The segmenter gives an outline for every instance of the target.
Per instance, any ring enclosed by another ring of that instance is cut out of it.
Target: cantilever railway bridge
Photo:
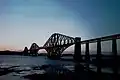
[[[49,55],[53,54],[53,53],[58,55],[62,55],[61,54],[65,49],[74,44],[75,44],[75,38],[64,35],[57,33],[52,34],[51,36],[42,47],[40,47],[35,43],[32,44],[29,50],[31,54],[32,52],[33,54],[38,52],[40,49],[45,49]]]
[[[58,55],[60,57],[63,51],[69,47],[70,46],[74,44],[75,44],[74,53],[75,57],[77,57],[81,55],[81,44],[85,44],[86,46],[86,50],[85,52],[87,59],[88,57],[87,56],[89,56],[89,45],[90,43],[94,43],[97,42],[97,54],[100,55],[101,53],[101,42],[111,40],[112,42],[112,51],[114,55],[117,55],[117,44],[116,40],[119,39],[120,39],[120,34],[111,35],[109,36],[101,37],[93,39],[81,41],[81,37],[75,37],[75,38],[61,34],[57,33],[55,33],[50,36],[50,37],[43,46],[39,47],[36,43],[33,43],[30,48],[30,49],[25,48],[24,51],[25,52],[30,52],[30,54],[37,54],[37,52],[41,49],[45,49],[47,51],[48,55],[49,56],[53,55],[51,54]]]
[[[44,49],[46,50],[48,54],[48,58],[50,58],[55,55],[55,56],[60,57],[61,57],[62,52],[70,46],[74,44],[75,45],[74,48],[74,55],[73,57],[75,61],[80,62],[82,61],[81,50],[81,45],[84,44],[85,44],[85,63],[87,63],[87,67],[89,68],[90,55],[89,48],[89,44],[92,43],[97,43],[97,51],[96,55],[97,65],[97,71],[98,73],[101,72],[101,63],[102,61],[101,54],[102,56],[101,51],[101,42],[106,41],[112,41],[112,54],[113,60],[112,64],[114,65],[113,68],[113,70],[115,74],[118,73],[118,65],[117,60],[118,60],[117,39],[120,39],[120,34],[118,34],[107,36],[97,38],[88,40],[81,41],[81,38],[79,37],[75,37],[75,38],[67,36],[62,34],[56,33],[52,34],[51,36],[42,47],[40,47],[35,43],[32,44],[29,50],[27,47],[25,47],[24,52],[24,53],[33,54],[37,54],[37,53],[40,49]],[[28,53],[29,52],[31,53]]]

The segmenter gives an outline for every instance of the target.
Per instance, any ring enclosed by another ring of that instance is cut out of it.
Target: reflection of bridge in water
[[[75,61],[81,62],[82,61],[81,48],[81,44],[85,44],[86,45],[85,50],[85,61],[87,64],[90,60],[89,44],[92,43],[97,43],[97,50],[96,59],[98,64],[97,65],[97,71],[100,72],[101,72],[101,55],[102,57],[101,52],[101,42],[106,41],[112,41],[112,47],[113,61],[113,65],[114,65],[113,69],[116,74],[118,70],[116,69],[118,69],[117,62],[118,57],[116,56],[118,55],[117,52],[117,39],[120,39],[120,34],[117,34],[109,36],[102,37],[88,40],[81,41],[81,38],[80,37],[76,37],[76,38],[71,37],[57,33],[53,33],[55,34],[52,34],[50,38],[47,41],[42,47],[40,47],[35,43],[32,44],[29,50],[25,46],[24,53],[30,54],[34,54],[36,55],[40,49],[45,49],[47,51],[49,59],[50,58],[60,58],[62,53],[62,52],[70,46],[74,44],[75,45],[74,48],[74,56],[73,56]],[[89,64],[86,66],[89,67]]]

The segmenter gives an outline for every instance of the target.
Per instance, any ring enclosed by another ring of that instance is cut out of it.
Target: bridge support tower
[[[25,47],[23,53],[23,55],[28,55],[28,49],[29,48]]]
[[[37,50],[31,50],[29,54],[31,56],[37,56],[38,52]]]
[[[81,50],[81,38],[80,37],[76,37],[75,40],[74,55],[73,57],[75,61],[76,62],[81,62],[82,61]]]

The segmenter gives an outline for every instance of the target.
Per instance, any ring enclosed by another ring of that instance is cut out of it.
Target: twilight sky
[[[88,39],[97,37],[102,36],[120,33],[120,6],[120,1],[118,0],[0,0],[0,50],[22,50],[25,46],[30,47],[30,45],[34,42],[35,42],[40,46],[42,46],[50,36],[52,34],[55,32],[62,33],[69,36],[75,37],[78,36],[83,38],[81,39]]]

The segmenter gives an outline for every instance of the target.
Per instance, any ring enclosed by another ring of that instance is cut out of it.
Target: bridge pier
[[[86,42],[86,48],[85,55],[85,59],[87,64],[86,65],[88,69],[89,67],[90,56],[89,49],[89,42],[90,41]]]
[[[37,52],[39,51],[35,50],[31,50],[29,54],[29,55],[33,56],[37,56],[38,53]]]
[[[101,68],[102,70],[101,65],[101,59],[102,61],[101,56],[101,40],[99,38],[97,41],[97,57],[96,55],[97,63],[97,73],[101,73]]]
[[[115,38],[113,36],[112,43],[112,47],[113,59],[113,66],[114,64],[113,69],[114,75],[117,75],[118,73],[118,65],[117,61],[118,63],[117,50],[117,42]]]
[[[60,52],[53,48],[50,48],[46,51],[48,52],[47,57],[50,59],[60,59],[61,55]]]
[[[76,62],[81,62],[82,61],[81,50],[81,38],[80,37],[76,37],[75,40],[74,55],[73,57]]]
[[[28,49],[29,48],[25,47],[23,53],[23,55],[28,55]]]

